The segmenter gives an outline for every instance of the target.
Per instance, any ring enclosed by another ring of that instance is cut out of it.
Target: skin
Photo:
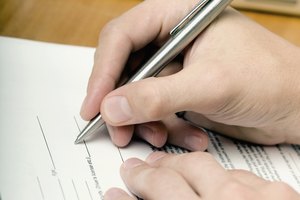
[[[202,152],[197,152],[178,155],[168,155],[165,153],[157,152],[152,154],[144,161],[134,158],[128,160],[121,166],[121,174],[128,188],[136,195],[144,199],[151,199],[160,200],[169,199],[180,200],[184,199],[195,200],[209,200],[224,199],[241,200],[264,199],[280,200],[284,199],[295,200],[300,198],[299,194],[286,184],[281,182],[273,182],[267,181],[245,170],[226,170],[220,166],[210,154]],[[104,200],[132,200],[136,198],[117,188],[112,188],[105,193]],[[196,171],[199,173],[194,173]]]
[[[176,62],[171,63],[163,73],[158,78],[150,78],[129,84],[115,89],[122,73],[128,75],[141,63],[146,52],[161,45],[168,38],[169,30],[199,1],[195,0],[180,1],[182,0],[147,0],[107,24],[102,31],[99,38],[99,45],[96,50],[93,70],[90,78],[86,97],[83,103],[81,113],[83,119],[89,120],[100,111],[107,125],[113,143],[120,147],[128,145],[134,133],[158,148],[168,142],[195,151],[201,151],[206,149],[208,144],[208,136],[200,129],[194,127],[175,117],[174,113],[185,110],[190,112],[194,123],[200,126],[228,136],[251,142],[268,145],[282,143],[291,143],[300,144],[300,134],[296,132],[300,127],[300,79],[300,52],[299,48],[291,44],[250,20],[231,8],[226,9],[215,21],[186,48]],[[236,178],[235,172],[220,170],[220,166],[211,168],[220,171],[220,181],[224,183],[229,180],[229,186],[235,189],[256,190],[249,193],[251,199],[263,197],[265,199],[272,197],[267,194],[274,185],[268,182],[266,189],[258,190],[240,180],[232,185],[231,177]],[[191,183],[192,180],[181,174],[181,168],[169,167],[172,172],[168,175],[179,173],[181,177],[179,183],[188,189],[182,195],[195,195],[190,199],[202,197],[202,192],[207,193],[208,199],[212,199],[208,191],[197,191]],[[133,192],[146,199],[154,199],[147,192],[147,187],[140,187],[143,181],[131,182],[126,174],[131,172],[132,168],[122,167],[121,172],[125,182]],[[189,155],[178,156],[178,160],[187,158],[194,165],[204,165],[207,157],[200,159],[201,153]],[[143,162],[136,173],[137,179],[150,168],[154,171],[164,168],[164,165],[157,167]],[[203,176],[205,172],[191,168],[189,176]],[[207,188],[213,187],[211,182],[203,182],[197,178],[200,187]],[[154,193],[156,200],[163,191],[150,190]],[[147,185],[160,185],[150,178]],[[247,180],[248,176],[255,176],[243,172],[241,176]],[[166,187],[165,193],[171,192],[178,192]],[[129,199],[123,192],[123,197],[110,199]],[[173,179],[165,175],[168,182],[173,183]],[[293,190],[284,190],[292,195]],[[170,158],[163,163],[173,162]],[[280,184],[275,183],[275,188]],[[263,182],[260,178],[254,178]],[[250,198],[246,195],[244,199]]]

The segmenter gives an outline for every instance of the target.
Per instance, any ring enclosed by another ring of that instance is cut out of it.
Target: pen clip
[[[211,0],[203,0],[197,4],[188,15],[187,15],[170,31],[170,35],[173,36],[174,36],[191,20],[196,14],[197,13]]]

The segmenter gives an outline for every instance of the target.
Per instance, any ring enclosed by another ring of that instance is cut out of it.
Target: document
[[[187,151],[171,145],[158,149],[138,140],[134,141],[126,148],[119,148],[112,144],[105,127],[87,141],[81,144],[75,145],[74,140],[87,122],[80,119],[79,112],[82,101],[85,96],[87,83],[93,63],[94,48],[92,48],[55,44],[4,37],[0,37],[0,138],[0,200],[17,200],[22,199],[39,200],[58,199],[65,200],[93,200],[102,199],[106,190],[112,187],[126,188],[119,174],[119,168],[123,161],[131,157],[136,157],[144,159],[153,151],[165,151],[171,153],[186,153]],[[210,139],[208,151],[227,169],[247,169],[268,180],[280,180],[287,183],[300,192],[300,145],[289,145],[263,146],[250,144],[229,139],[214,133],[208,132]]]

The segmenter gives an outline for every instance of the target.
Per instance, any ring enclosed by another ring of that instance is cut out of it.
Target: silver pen
[[[155,76],[171,61],[190,43],[221,13],[230,3],[233,0],[201,0],[192,10],[188,15],[183,18],[175,28],[171,30],[170,34],[171,36],[169,40],[143,65],[125,84],[141,80],[150,77]],[[100,112],[96,117],[92,119],[80,133],[76,139],[74,144],[77,144],[81,142],[89,136],[95,133],[101,126],[105,124],[104,120],[102,118]]]

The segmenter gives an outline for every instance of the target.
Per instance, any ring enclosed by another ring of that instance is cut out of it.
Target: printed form
[[[126,148],[118,148],[112,144],[105,128],[103,128],[89,140],[81,144],[75,145],[74,141],[80,131],[86,124],[79,115],[80,106],[86,92],[86,86],[93,62],[94,49],[82,47],[55,44],[3,37],[0,37],[0,108],[1,112],[0,117],[0,200],[8,200],[27,199],[36,200],[59,199],[63,200],[86,199],[90,200],[103,199],[104,192],[111,187],[119,187],[127,190],[119,174],[119,168],[123,161],[131,157],[138,157],[143,159],[151,152],[161,150],[172,153],[183,153],[188,151],[172,146],[168,146],[158,149],[152,147],[140,141],[135,141]],[[300,192],[300,145],[279,145],[267,147],[245,143],[229,139],[209,132],[210,140],[208,151],[227,169],[232,169],[236,168],[249,170],[268,180],[279,180],[284,181]]]

